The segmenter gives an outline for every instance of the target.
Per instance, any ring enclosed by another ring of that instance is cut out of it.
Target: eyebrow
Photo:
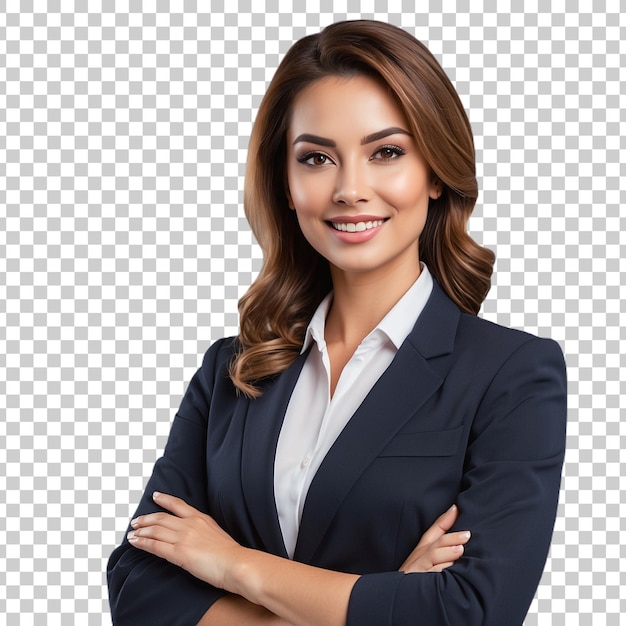
[[[398,134],[402,134],[406,135],[411,136],[410,132],[402,128],[398,127],[391,127],[386,129],[385,129],[366,136],[361,141],[361,145],[365,145],[384,138],[391,135]]]
[[[366,136],[361,139],[361,145],[366,145],[373,142],[395,134],[402,134],[411,136],[411,132],[399,127],[390,127]],[[330,139],[306,133],[300,135],[294,140],[293,145],[294,145],[300,142],[307,142],[328,147],[336,147],[336,142]]]

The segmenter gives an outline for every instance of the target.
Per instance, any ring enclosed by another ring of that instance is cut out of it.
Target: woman
[[[563,356],[556,343],[489,323],[475,316],[490,286],[493,255],[470,239],[465,228],[477,197],[472,129],[455,90],[432,55],[408,33],[380,22],[358,21],[335,24],[294,44],[283,60],[262,102],[251,138],[244,200],[247,217],[264,253],[264,268],[240,303],[240,336],[214,343],[191,382],[174,421],[164,456],[157,462],[126,539],[110,558],[108,574],[112,612],[115,623],[376,625],[520,624],[528,610],[545,562],[556,511],[564,449],[566,388]]]

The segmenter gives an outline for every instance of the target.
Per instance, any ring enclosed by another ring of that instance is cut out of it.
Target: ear
[[[285,184],[284,186],[289,208],[289,209],[294,210],[295,210],[295,208],[293,202],[288,185],[287,181],[285,179]]]
[[[443,184],[440,178],[433,174],[432,173],[429,191],[429,197],[434,200],[438,199],[441,195],[443,191]]]
[[[291,195],[288,191],[287,193],[287,197],[289,209],[295,211],[295,207],[292,200]]]

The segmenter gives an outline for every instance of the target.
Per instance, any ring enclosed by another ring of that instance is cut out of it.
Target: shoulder
[[[215,341],[206,351],[203,357],[201,366],[196,371],[189,384],[184,401],[190,398],[202,398],[206,402],[210,401],[216,388],[225,387],[225,388],[234,387],[229,375],[229,365],[238,349],[238,342],[236,337],[226,337]]]
[[[499,354],[501,359],[505,359],[515,353],[534,355],[556,355],[563,361],[563,352],[560,345],[550,338],[540,337],[522,330],[506,327],[473,315],[461,313],[457,331],[456,346],[461,349],[471,349],[477,353],[482,353],[487,357],[494,357]]]
[[[475,316],[462,314],[459,321],[454,353],[456,355],[454,367],[465,374],[469,381],[481,381],[481,386],[486,396],[496,398],[499,402],[504,396],[515,402],[520,402],[531,396],[558,397],[560,403],[564,405],[567,391],[566,365],[562,349],[556,341],[548,338],[538,337],[530,333],[502,326]]]
[[[225,363],[228,363],[237,352],[239,348],[238,338],[234,336],[221,338],[211,344],[205,353],[203,359],[202,368],[209,368],[213,369]]]
[[[476,364],[481,363],[497,366],[515,354],[524,355],[553,354],[563,361],[563,353],[558,343],[550,339],[538,337],[527,332],[503,326],[474,315],[462,312],[458,307],[447,295],[436,281],[431,297],[422,315],[418,319],[412,339],[419,352],[427,358],[451,353],[458,359]]]
[[[470,337],[477,341],[483,341],[498,342],[505,346],[509,346],[514,349],[519,346],[528,342],[538,342],[538,344],[552,344],[558,347],[558,343],[551,339],[546,337],[540,337],[523,330],[507,327],[496,323],[481,317],[461,312],[459,320],[459,335]]]
[[[197,373],[203,380],[209,383],[213,386],[218,379],[228,375],[229,366],[232,360],[237,353],[240,345],[237,337],[226,337],[216,340],[206,351],[202,360],[202,363]]]

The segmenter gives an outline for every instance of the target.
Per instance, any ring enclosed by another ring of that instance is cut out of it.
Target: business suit
[[[537,586],[545,561],[555,516],[564,451],[566,412],[566,384],[562,353],[554,342],[504,328],[460,312],[436,283],[427,305],[394,359],[348,423],[322,463],[309,489],[293,559],[321,567],[362,574],[351,593],[348,626],[521,624]],[[225,339],[212,346],[191,382],[175,419],[163,458],[158,461],[136,514],[159,510],[149,497],[153,490],[171,493],[210,515],[241,544],[286,557],[274,501],[273,461],[284,413],[307,354],[301,355],[287,371],[263,383],[263,396],[251,401],[237,395],[226,373],[234,341]],[[194,579],[184,571],[124,543],[111,556],[108,573],[112,613],[115,623],[194,624],[222,592]],[[456,528],[473,531],[463,558],[442,573],[406,574],[396,572],[424,531],[455,501],[461,512]]]

